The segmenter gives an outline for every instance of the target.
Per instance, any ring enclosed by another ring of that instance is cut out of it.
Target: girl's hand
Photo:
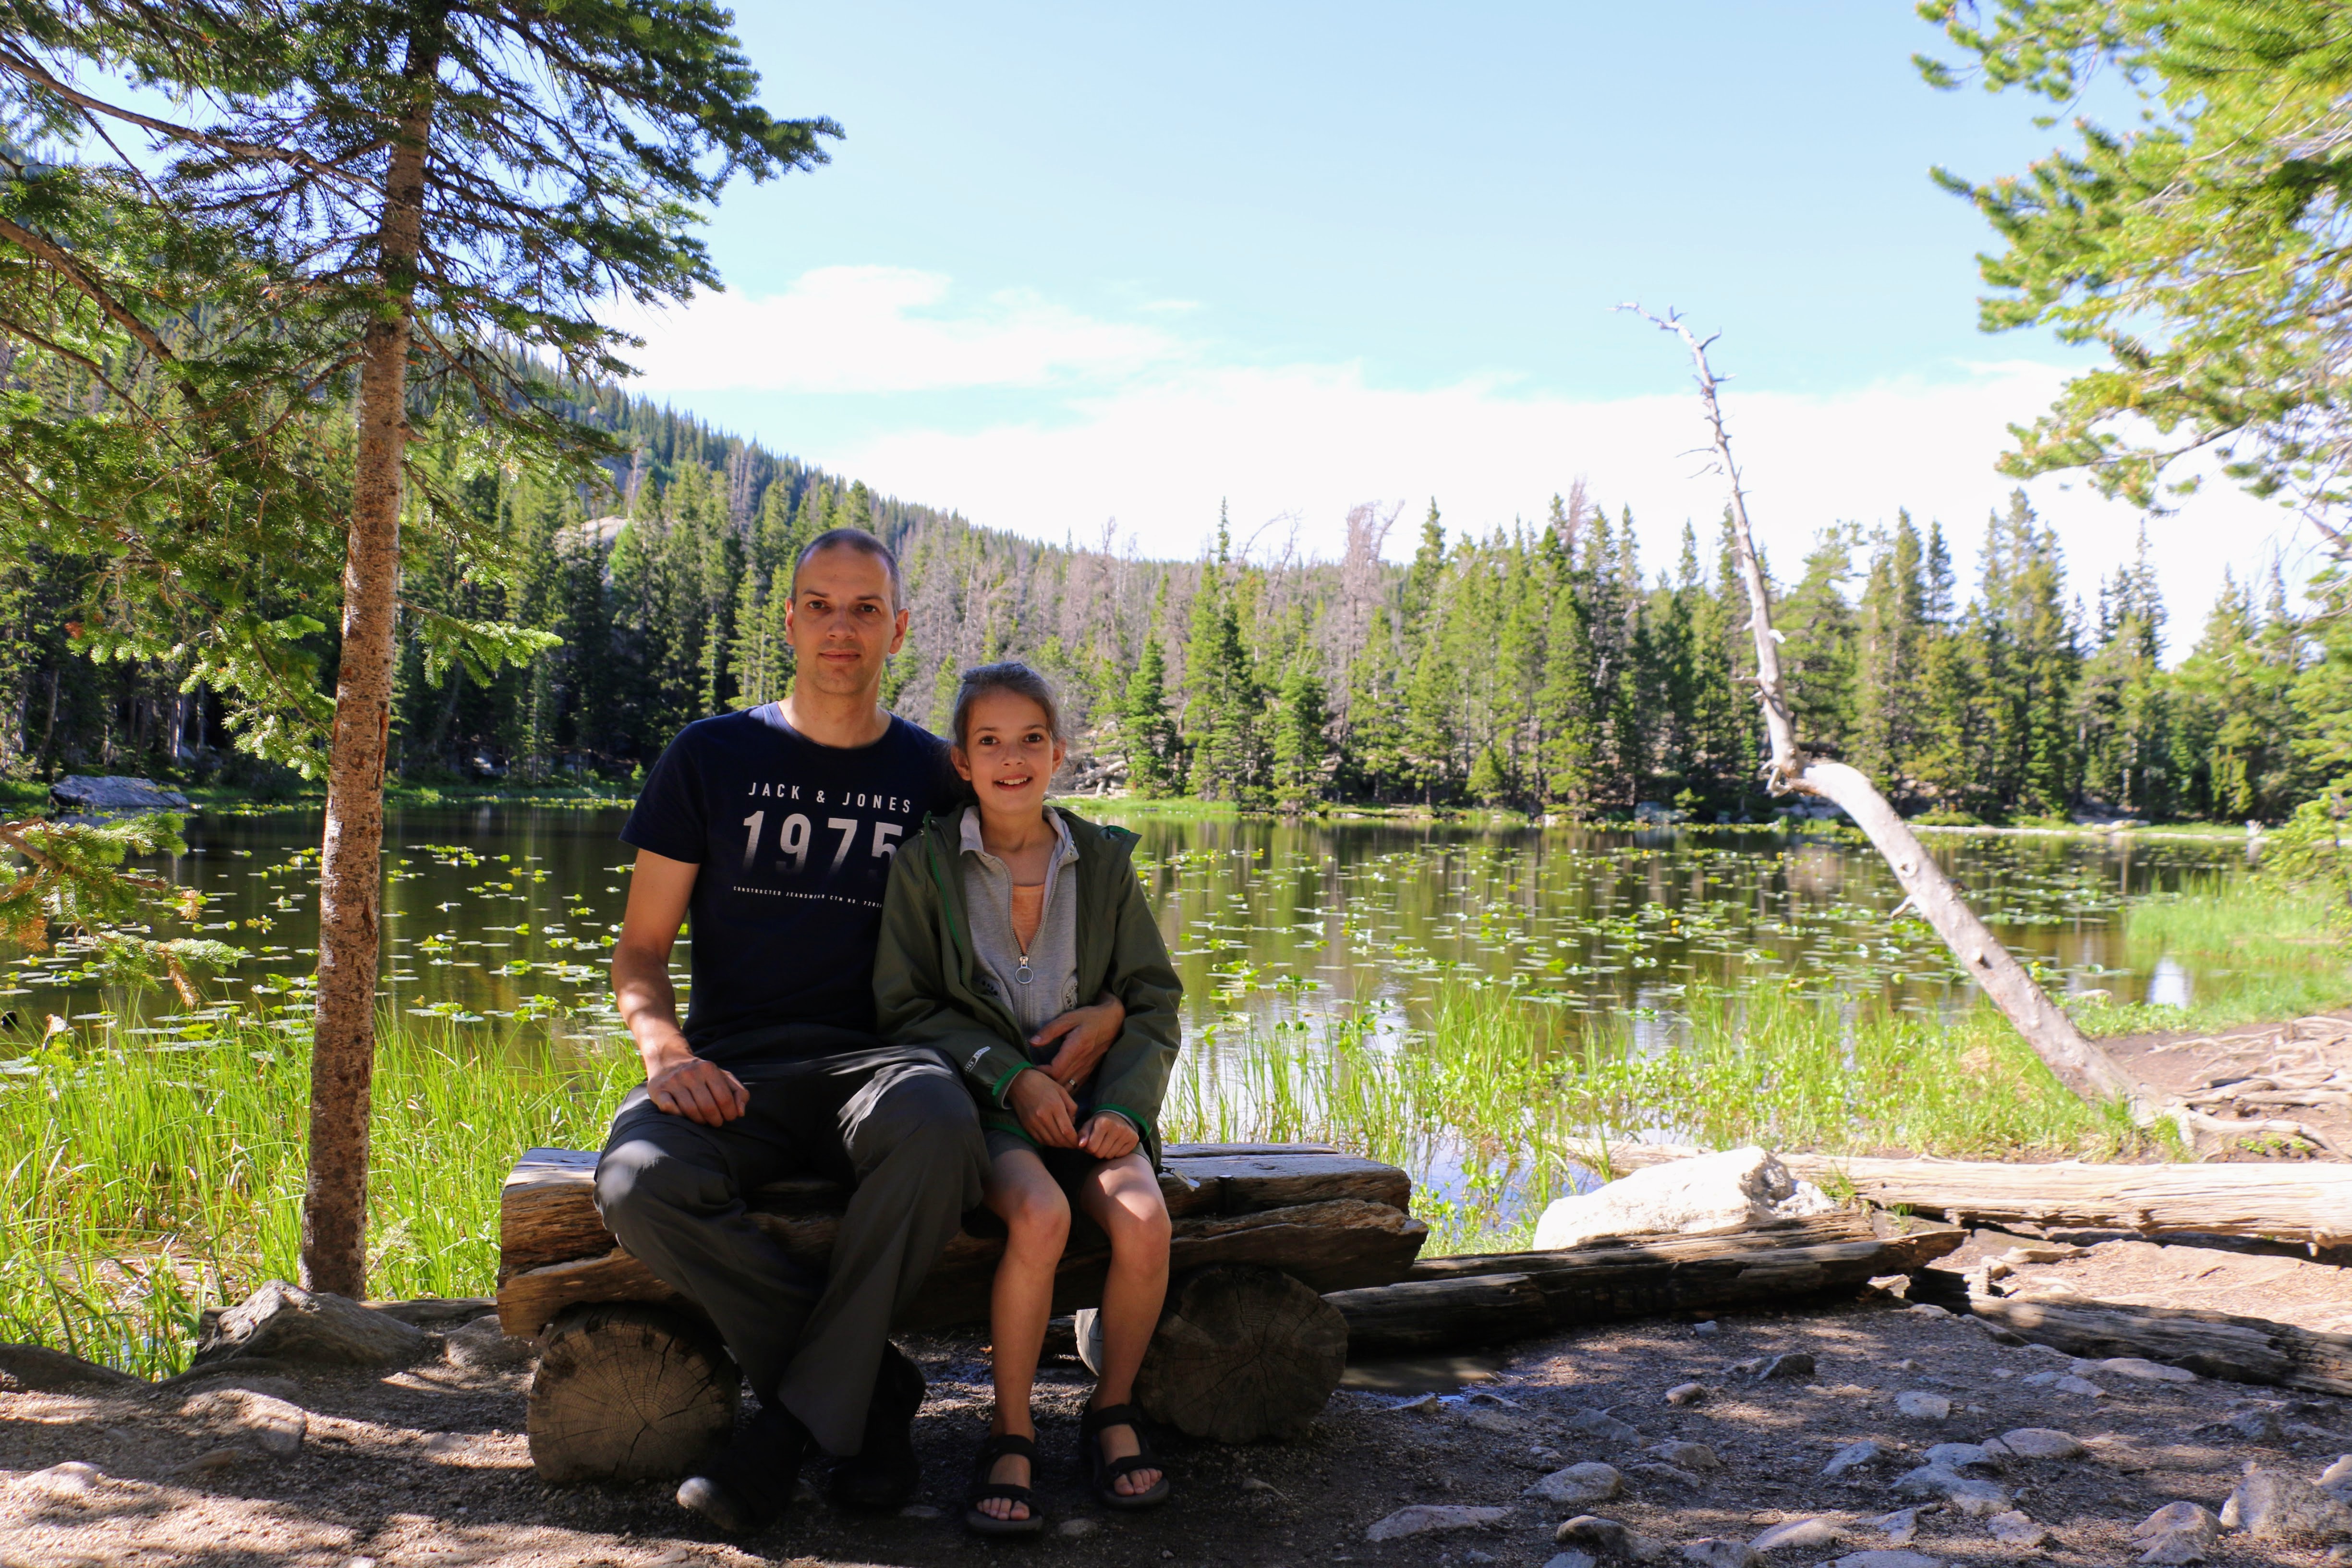
[[[1059,1037],[1062,1046],[1043,1070],[1066,1087],[1075,1086],[1088,1078],[1120,1035],[1127,1014],[1122,1002],[1106,991],[1095,1005],[1071,1009],[1048,1022],[1031,1037],[1030,1045],[1042,1049]]]
[[[1139,1144],[1139,1134],[1125,1118],[1116,1113],[1105,1111],[1090,1116],[1084,1128],[1077,1146],[1097,1159],[1107,1161],[1121,1159],[1135,1152]]]
[[[1068,1089],[1041,1070],[1028,1068],[1015,1076],[1006,1100],[1026,1133],[1041,1145],[1060,1148],[1078,1148],[1080,1141],[1072,1122],[1077,1106]]]

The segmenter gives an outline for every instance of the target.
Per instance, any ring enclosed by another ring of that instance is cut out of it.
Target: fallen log
[[[1404,1210],[1410,1200],[1411,1180],[1397,1167],[1346,1154],[1322,1144],[1176,1144],[1166,1149],[1160,1185],[1172,1218],[1250,1214],[1321,1201],[1352,1199]],[[604,1254],[618,1245],[593,1207],[594,1151],[526,1150],[506,1179],[500,1194],[500,1284],[514,1274]],[[771,1184],[750,1195],[749,1207],[783,1221],[836,1219],[847,1201],[847,1188],[828,1180],[799,1178]]]
[[[1318,1293],[1403,1278],[1426,1236],[1426,1225],[1394,1207],[1351,1199],[1339,1199],[1252,1213],[1186,1217],[1171,1224],[1171,1266],[1176,1271],[1221,1264],[1260,1264],[1281,1269]],[[532,1336],[567,1307],[593,1302],[637,1301],[686,1306],[682,1299],[624,1248],[614,1245],[605,1251],[512,1275],[501,1286],[498,1299],[501,1327],[509,1336]],[[986,1322],[991,1286],[1003,1239],[958,1235],[897,1327],[920,1329]],[[1108,1244],[1085,1245],[1075,1237],[1057,1270],[1054,1310],[1060,1313],[1098,1304],[1108,1261]],[[837,1216],[753,1216],[800,1261],[822,1268],[838,1224]]]
[[[2323,1247],[2352,1244],[2352,1164],[2336,1163],[2110,1164],[2067,1162],[2025,1164],[1919,1159],[1886,1159],[1782,1152],[1780,1157],[1791,1173],[1841,1194],[1848,1191],[1880,1207],[1898,1207],[1966,1223],[2132,1231],[2143,1235],[2184,1234],[2260,1237]],[[1619,1142],[1594,1150],[1589,1163],[1622,1171],[1704,1153],[1687,1147]]]
[[[1402,1279],[1420,1250],[1427,1227],[1406,1212],[1412,1185],[1402,1171],[1319,1145],[1180,1145],[1169,1149],[1160,1184],[1172,1215],[1171,1266],[1179,1286],[1138,1381],[1138,1397],[1156,1418],[1186,1432],[1235,1441],[1294,1432],[1323,1406],[1345,1366],[1346,1325],[1320,1293]],[[509,1335],[542,1337],[529,1418],[534,1464],[548,1479],[625,1479],[673,1474],[732,1418],[733,1377],[707,1320],[606,1232],[593,1205],[593,1152],[533,1149],[518,1163],[501,1192],[500,1324]],[[912,1329],[985,1322],[1003,1235],[958,1234],[896,1327]],[[751,1219],[797,1261],[821,1271],[835,1243],[848,1190],[828,1181],[791,1180],[751,1194]],[[1055,1311],[1098,1305],[1108,1263],[1108,1243],[1091,1224],[1077,1224],[1055,1275]]]
[[[1965,1232],[1940,1225],[1881,1234],[1864,1215],[1842,1212],[1725,1235],[1622,1237],[1552,1251],[1486,1254],[1422,1259],[1401,1284],[1328,1294],[1348,1323],[1351,1357],[1404,1354],[1492,1343],[1585,1323],[1693,1310],[1780,1302],[1821,1291],[1854,1289],[1874,1278],[1912,1272],[1963,1245]]]
[[[2352,1396],[2352,1335],[2317,1331],[2262,1319],[2190,1310],[2167,1309],[2085,1300],[2060,1302],[1970,1295],[1968,1311],[2031,1342],[2045,1344],[2083,1358],[2133,1356],[2179,1365],[2210,1378]]]

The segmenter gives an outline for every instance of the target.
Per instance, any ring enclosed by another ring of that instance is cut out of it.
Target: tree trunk
[[[411,98],[397,132],[386,175],[377,263],[381,300],[362,337],[352,520],[348,536],[341,651],[320,879],[320,940],[310,1103],[309,1169],[303,1205],[300,1274],[304,1286],[356,1299],[365,1297],[368,1139],[381,916],[383,769],[391,713],[406,417],[406,374],[425,189],[425,166],[441,48],[437,17],[410,36],[404,75]]]
[[[1967,1310],[2033,1343],[2048,1345],[2083,1358],[2138,1357],[2181,1366],[2210,1378],[2352,1396],[2352,1335],[2318,1331],[2257,1318],[2095,1301],[2030,1301],[1971,1294]]]
[[[684,1314],[640,1304],[602,1304],[572,1309],[548,1329],[526,1407],[529,1447],[537,1473],[548,1482],[662,1479],[680,1475],[711,1442],[732,1433],[742,1376],[705,1325]]]
[[[1962,896],[1865,775],[1845,764],[1809,758],[1798,743],[1783,686],[1767,585],[1755,551],[1738,469],[1734,461],[1706,350],[1712,340],[1700,341],[1673,313],[1663,319],[1625,305],[1681,339],[1689,350],[1710,428],[1715,460],[1727,480],[1736,552],[1752,612],[1751,630],[1759,668],[1756,678],[1771,746],[1768,771],[1771,793],[1818,795],[1840,806],[1860,826],[1895,871],[1908,896],[1975,980],[2061,1081],[2086,1100],[2122,1099],[2152,1114],[2146,1093],[2105,1051],[2084,1037],[2063,1012],[2053,1005],[2031,975],[1969,909]]]
[[[1151,1419],[1193,1436],[1234,1444],[1298,1436],[1323,1408],[1345,1372],[1349,1330],[1339,1310],[1297,1279],[1271,1267],[1228,1265],[1201,1269],[1177,1280],[1135,1381],[1135,1401]]]

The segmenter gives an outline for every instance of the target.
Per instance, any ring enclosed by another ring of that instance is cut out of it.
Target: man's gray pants
[[[657,1109],[641,1086],[620,1107],[595,1173],[595,1204],[607,1226],[650,1271],[707,1311],[762,1404],[780,1400],[829,1453],[851,1456],[863,1447],[865,1419],[891,1321],[911,1301],[967,1211],[981,1205],[986,1159],[973,1100],[954,1069],[933,1051],[882,1046],[871,1037],[824,1029],[832,1041],[854,1047],[811,1058],[730,1066],[751,1097],[746,1114],[714,1129]],[[821,1275],[795,1262],[749,1218],[744,1194],[792,1175],[818,1175],[856,1184],[825,1271]],[[804,1048],[812,1026],[790,1030]]]

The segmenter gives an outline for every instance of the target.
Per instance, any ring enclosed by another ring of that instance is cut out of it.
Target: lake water
[[[1794,974],[1839,990],[1883,987],[1903,1006],[1942,1009],[1968,994],[1945,949],[1916,917],[1890,921],[1901,890],[1868,846],[1834,837],[1764,831],[1522,829],[1488,831],[1456,825],[1172,818],[1138,814],[1139,860],[1184,981],[1195,1033],[1240,1015],[1258,1024],[1375,1001],[1403,1027],[1440,980],[1510,984],[1549,1005],[1578,1012],[1632,1010],[1668,1037],[1675,997],[1690,984]],[[624,810],[495,805],[394,810],[388,820],[383,1002],[395,1011],[498,1035],[520,1019],[585,1046],[614,1031],[604,968],[625,900],[629,853],[615,838]],[[79,1028],[117,1024],[162,1038],[199,1033],[232,1007],[300,1032],[316,949],[316,813],[200,814],[189,821],[188,851],[163,868],[212,898],[196,928],[158,927],[158,935],[201,933],[244,948],[248,958],[208,984],[207,1005],[184,1010],[166,993],[131,997],[99,987],[73,952],[10,955],[0,996],[8,1036],[38,1036],[52,1014]],[[2128,900],[2195,885],[2243,864],[2231,846],[2193,841],[1939,836],[1931,846],[1999,934],[2063,994],[2104,989],[2117,1001],[2189,1002],[2200,976],[2167,958],[2130,970],[2115,916]]]

